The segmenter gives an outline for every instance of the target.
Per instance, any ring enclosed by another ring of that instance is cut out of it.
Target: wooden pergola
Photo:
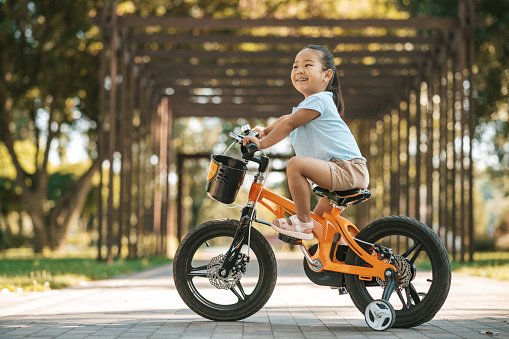
[[[181,237],[187,233],[187,226],[169,212],[170,206],[168,176],[171,163],[194,155],[171,156],[173,120],[181,117],[258,118],[277,117],[289,111],[303,99],[290,82],[290,68],[296,53],[308,44],[324,45],[335,54],[346,109],[345,115],[369,163],[373,198],[360,206],[356,224],[361,225],[384,215],[403,214],[422,220],[439,234],[455,259],[473,258],[474,246],[472,137],[474,125],[473,84],[472,80],[474,55],[473,34],[478,25],[472,1],[460,1],[458,17],[415,18],[403,20],[366,19],[362,20],[286,19],[245,20],[240,18],[142,17],[116,16],[116,1],[106,3],[100,22],[104,39],[101,73],[101,149],[109,163],[120,158],[121,170],[117,175],[110,165],[107,194],[101,195],[98,218],[100,235],[106,222],[108,246],[127,238],[134,254],[148,230],[155,239],[157,253],[165,253],[168,237]],[[113,197],[114,175],[120,176],[120,204],[116,207]],[[177,198],[177,214],[182,213],[181,201]],[[101,175],[101,192],[105,185]]]

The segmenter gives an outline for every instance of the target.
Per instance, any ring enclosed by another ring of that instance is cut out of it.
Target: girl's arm
[[[259,138],[261,139],[265,137],[282,121],[286,119],[289,115],[283,115],[274,122],[269,126],[264,128],[262,127],[257,126],[252,129],[253,131],[257,131],[259,134]]]
[[[320,112],[309,109],[299,109],[299,110],[289,115],[284,116],[280,118],[270,126],[265,129],[266,133],[269,128],[271,128],[266,137],[261,140],[255,137],[245,136],[243,143],[245,145],[250,142],[254,142],[259,149],[266,149],[276,144],[282,140],[287,136],[296,128],[320,116]]]

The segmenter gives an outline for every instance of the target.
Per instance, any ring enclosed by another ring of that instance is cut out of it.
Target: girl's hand
[[[253,128],[252,127],[251,131],[255,131],[259,133],[259,137],[260,139],[265,137],[267,135],[266,130],[266,128],[259,126],[257,126]]]
[[[261,149],[260,144],[260,139],[257,138],[253,136],[245,136],[243,140],[243,146],[245,146],[249,143],[252,142],[256,145],[258,149]]]

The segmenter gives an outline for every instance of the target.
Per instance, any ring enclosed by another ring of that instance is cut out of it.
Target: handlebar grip
[[[247,155],[252,156],[259,150],[255,143],[251,143],[253,142],[249,143],[245,146]],[[259,134],[257,131],[251,131],[246,135],[251,136],[253,136],[258,138]]]
[[[246,153],[249,155],[253,155],[259,150],[255,143],[251,143],[253,142],[249,143],[245,146],[246,150]]]

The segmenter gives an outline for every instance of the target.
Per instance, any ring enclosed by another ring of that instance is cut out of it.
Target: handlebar
[[[259,171],[264,172],[267,170],[269,162],[269,158],[265,156],[258,157],[254,157],[254,154],[259,150],[255,143],[250,142],[245,146],[241,146],[241,151],[243,155],[242,157],[243,159],[255,162],[259,164]],[[244,135],[242,135],[232,132],[231,131],[229,135],[234,138],[236,142],[242,145],[243,140],[245,136],[253,136],[258,137],[259,133],[255,131],[251,131],[250,125],[243,125],[241,129]]]
[[[255,131],[251,131],[249,127],[245,127],[249,125],[244,125],[242,129],[245,135],[239,135],[239,134],[232,132],[230,132],[230,136],[235,139],[238,143],[242,145],[243,140],[245,136],[253,136],[258,137],[259,133]],[[254,154],[258,151],[259,151],[258,147],[253,143],[251,142],[246,145],[241,147],[241,152],[242,150],[243,155],[250,157],[254,156]]]

